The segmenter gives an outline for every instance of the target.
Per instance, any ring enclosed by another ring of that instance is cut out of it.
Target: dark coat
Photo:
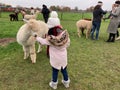
[[[45,23],[47,23],[49,16],[50,10],[46,7],[48,6],[44,5],[43,6],[41,13],[43,14],[43,17],[45,21]]]
[[[102,9],[99,5],[96,5],[95,8],[98,7],[100,8],[94,9],[93,14],[93,21],[97,22],[101,22],[101,20],[103,16],[103,14],[106,14],[107,12],[103,10]]]
[[[42,13],[44,17],[49,17],[50,10],[46,7],[48,6],[44,6],[41,12]]]

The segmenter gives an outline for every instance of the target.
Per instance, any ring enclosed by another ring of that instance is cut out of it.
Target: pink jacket
[[[64,46],[60,46],[60,47],[52,45],[47,39],[44,39],[40,37],[38,37],[35,39],[43,45],[49,45],[50,60],[50,62],[51,66],[59,70],[60,70],[62,66],[63,70],[67,65],[67,49],[66,49],[70,44],[70,38],[68,41]]]

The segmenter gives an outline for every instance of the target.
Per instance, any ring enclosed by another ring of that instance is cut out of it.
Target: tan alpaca
[[[76,24],[77,29],[78,37],[81,37],[81,32],[83,32],[84,30],[88,30],[86,32],[86,38],[88,38],[90,34],[92,27],[92,21],[88,20],[85,20],[84,19],[77,21]],[[84,33],[82,33],[82,34],[83,34]]]

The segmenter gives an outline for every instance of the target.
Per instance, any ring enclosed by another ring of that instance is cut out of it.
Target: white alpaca
[[[34,15],[30,15],[28,14],[24,15],[24,19],[28,20],[33,19],[37,19],[37,17],[40,12],[37,10]]]
[[[24,55],[24,59],[27,59],[29,56],[30,55],[32,63],[36,63],[36,59],[35,44],[35,37],[34,39],[33,35],[35,32],[38,36],[43,37],[45,37],[45,34],[49,33],[48,32],[48,28],[47,24],[42,21],[39,21],[34,19],[30,19],[28,22],[21,26],[18,32],[17,31],[17,35],[16,39],[17,37],[17,42],[21,45],[23,46]],[[41,46],[39,46],[38,51],[39,53],[41,50]]]
[[[86,33],[86,38],[88,38],[90,34],[92,27],[92,21],[89,20],[85,20],[84,19],[77,21],[76,24],[78,35],[78,37],[81,37],[80,33],[81,34],[82,31],[82,35],[85,29],[87,30]]]

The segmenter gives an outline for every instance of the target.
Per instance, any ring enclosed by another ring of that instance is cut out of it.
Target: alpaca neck
[[[26,32],[24,38],[24,40],[28,40],[31,35],[30,36],[30,32]]]
[[[23,42],[25,42],[30,38],[31,34],[31,30],[29,29],[28,29],[24,31],[24,35],[22,36],[23,40],[22,38]]]

